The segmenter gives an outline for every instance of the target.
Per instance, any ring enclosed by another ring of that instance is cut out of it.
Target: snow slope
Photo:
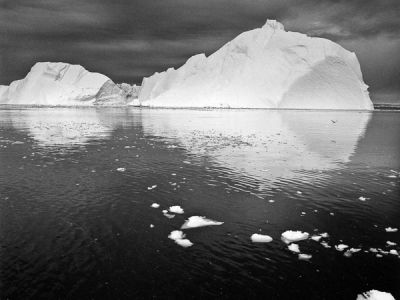
[[[93,73],[88,71],[79,65],[72,65],[64,63],[39,62],[34,65],[24,79],[12,82],[9,87],[5,86],[0,86],[0,104],[16,104],[39,105],[86,105],[93,104],[96,95],[104,84],[110,80],[107,76],[97,73]]]
[[[208,57],[203,54],[193,56],[182,66],[176,70],[172,68],[143,79],[138,101],[144,106],[171,107],[220,107],[243,108],[285,108],[308,109],[355,109],[372,110],[373,106],[367,90],[368,86],[363,81],[359,63],[354,53],[348,51],[339,45],[326,39],[309,37],[304,34],[285,31],[281,23],[269,19],[263,27],[243,33]]]

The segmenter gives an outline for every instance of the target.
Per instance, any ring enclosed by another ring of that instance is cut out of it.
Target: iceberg
[[[201,53],[189,58],[185,64],[176,70],[172,68],[143,79],[138,98],[140,105],[156,107],[194,107],[249,108],[308,109],[340,109],[373,110],[373,105],[368,94],[368,87],[363,80],[359,62],[355,54],[327,39],[311,37],[300,33],[285,31],[284,26],[275,20],[268,20],[264,26],[241,34],[208,57]]]
[[[32,67],[30,71],[24,79],[14,81],[8,86],[0,86],[0,104],[27,105],[71,106],[86,105],[126,105],[134,99],[138,92],[138,87],[125,84],[115,84],[111,79],[104,75],[99,73],[89,72],[83,66],[59,62],[38,62]]]

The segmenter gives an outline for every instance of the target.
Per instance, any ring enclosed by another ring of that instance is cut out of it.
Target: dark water
[[[386,227],[400,228],[400,112],[352,112],[229,110],[206,111],[194,110],[26,108],[0,110],[0,299],[188,299],[192,298],[219,299],[355,299],[358,293],[373,289],[389,292],[400,299],[400,257],[384,252],[395,248],[400,252],[400,232],[385,232]],[[327,232],[330,237],[323,239],[332,248],[310,239],[298,242],[301,252],[313,255],[309,261],[299,260],[297,254],[290,251],[280,237],[285,230],[302,230],[311,234]],[[225,224],[185,230],[187,237],[195,244],[189,248],[181,247],[168,238],[170,232],[179,228],[192,215],[205,216]],[[160,211],[172,205],[180,205],[186,212],[169,219]],[[268,234],[274,239],[271,243],[255,244],[249,238],[254,233]],[[348,257],[333,247],[342,243],[362,250]],[[370,248],[380,248],[378,258]],[[161,204],[159,209],[149,207],[154,202]],[[386,241],[396,242],[396,246],[387,246]]]

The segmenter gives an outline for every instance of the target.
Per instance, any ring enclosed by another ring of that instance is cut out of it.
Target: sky
[[[374,103],[400,103],[400,0],[221,0],[4,0],[0,0],[0,84],[8,85],[11,81],[25,77],[34,63],[40,61],[59,61],[83,65],[87,69],[105,74],[115,82],[141,83],[142,78],[172,67],[179,67],[192,55],[200,53],[210,54],[242,32],[263,26],[267,18],[283,22],[286,30],[302,32],[309,35],[328,38],[355,52],[360,62],[365,82],[370,86],[370,94]]]

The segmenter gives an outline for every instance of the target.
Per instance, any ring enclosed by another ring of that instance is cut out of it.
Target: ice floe
[[[189,247],[193,245],[193,243],[189,240],[185,238],[185,234],[182,231],[178,230],[174,230],[169,234],[168,238],[175,241],[177,244],[183,247]]]
[[[173,213],[179,214],[183,214],[184,212],[184,211],[180,206],[176,205],[174,206],[169,207],[169,211]]]
[[[386,229],[385,227],[385,231],[388,232],[397,232],[398,230],[398,228],[387,227]]]
[[[185,222],[181,227],[181,229],[186,229],[199,227],[210,226],[219,225],[221,225],[225,222],[220,222],[209,219],[203,216],[192,216],[187,220]]]
[[[273,238],[267,235],[260,234],[254,233],[256,234],[252,234],[251,237],[252,242],[259,243],[268,243],[272,241],[273,239]]]
[[[312,257],[313,256],[309,254],[305,254],[301,253],[299,254],[298,255],[298,259],[301,260],[310,260]]]
[[[296,253],[300,253],[299,245],[297,244],[292,243],[292,245],[291,243],[288,247],[289,250]]]
[[[154,203],[150,205],[152,206],[150,207],[154,208],[158,208],[161,206],[157,203]]]
[[[350,246],[343,244],[338,244],[340,245],[335,245],[335,249],[338,251],[343,251]]]
[[[295,231],[289,230],[282,233],[281,237],[284,242],[288,244],[294,242],[296,242],[310,238],[309,237],[309,233],[300,231]]]

